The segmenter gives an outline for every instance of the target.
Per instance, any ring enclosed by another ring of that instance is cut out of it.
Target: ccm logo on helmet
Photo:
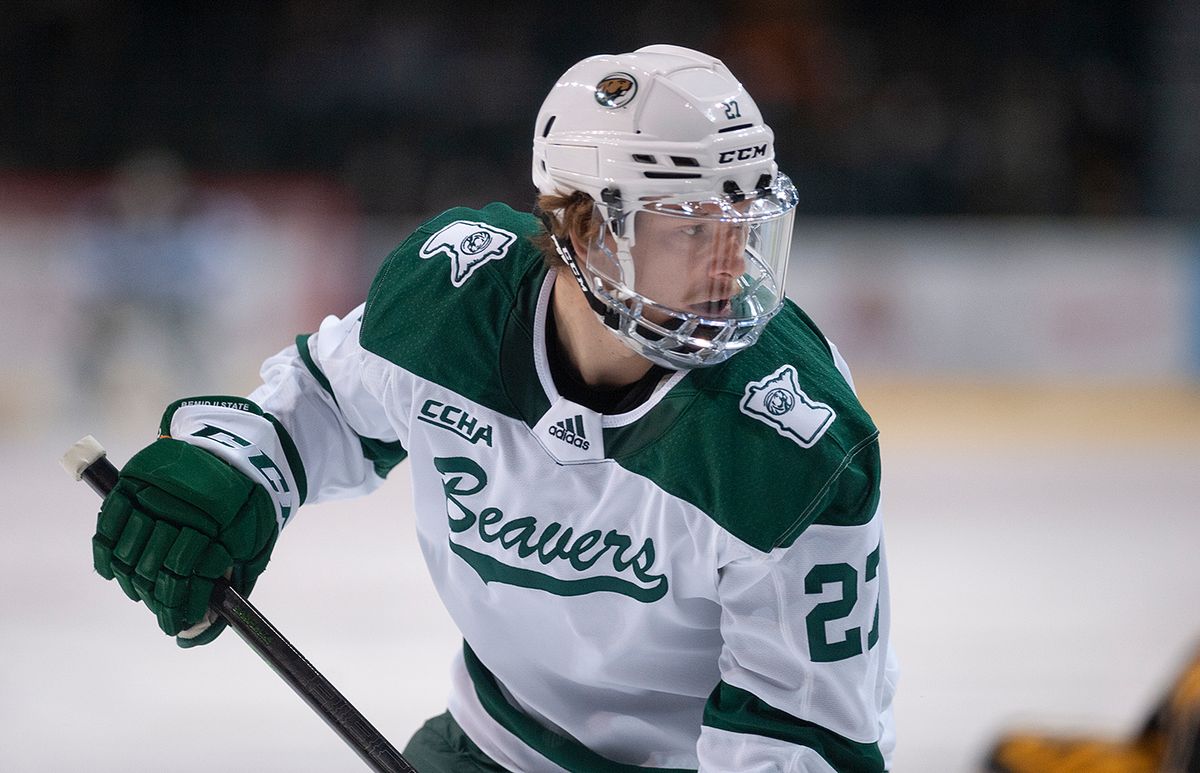
[[[721,152],[718,157],[718,163],[721,164],[729,163],[733,161],[744,161],[760,157],[766,155],[767,143],[755,146],[750,146],[743,148]]]

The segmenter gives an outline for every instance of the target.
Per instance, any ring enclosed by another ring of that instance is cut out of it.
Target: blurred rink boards
[[[893,593],[893,640],[903,664],[897,707],[899,773],[970,772],[997,732],[1025,726],[1117,736],[1132,732],[1200,639],[1200,389],[1197,385],[1198,258],[1195,234],[1170,223],[982,220],[886,221],[799,221],[788,290],[840,347],[854,370],[859,391],[881,430],[886,482],[882,499]],[[196,384],[180,384],[169,363],[179,342],[133,311],[108,356],[116,366],[79,383],[86,268],[76,183],[0,180],[0,337],[0,460],[6,494],[0,526],[0,770],[355,770],[358,759],[231,633],[206,648],[184,652],[158,633],[150,617],[91,572],[89,541],[96,497],[57,469],[56,458],[78,436],[94,432],[119,464],[153,437],[164,402],[179,393],[245,392],[254,386],[258,362],[330,313],[344,313],[357,302],[374,267],[408,228],[406,222],[355,220],[335,191],[306,180],[214,181],[225,198],[200,242],[211,263],[200,329],[207,344]],[[424,574],[412,530],[407,473],[402,465],[371,499],[307,507],[287,531],[253,601],[397,746],[445,703],[446,670],[457,639]]]

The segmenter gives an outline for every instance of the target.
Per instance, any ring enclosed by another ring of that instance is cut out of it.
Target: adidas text
[[[547,429],[550,435],[560,440],[583,450],[587,450],[591,447],[583,431],[583,419],[580,414],[575,417],[558,422]]]

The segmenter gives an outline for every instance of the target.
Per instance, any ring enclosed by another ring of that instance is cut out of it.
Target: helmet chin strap
[[[607,327],[617,331],[621,330],[621,316],[595,294],[580,267],[578,257],[570,240],[561,240],[554,234],[553,221],[551,215],[539,209],[534,213],[540,217],[558,255],[568,267],[593,311]],[[618,245],[618,259],[623,270],[628,272],[627,276],[632,277],[634,269],[633,257],[629,250],[632,245],[632,239],[623,236],[623,226],[608,221],[607,225]],[[609,200],[609,207],[615,205],[619,211],[619,193]]]
[[[577,257],[572,246],[568,243],[564,245],[549,229],[548,233],[557,253],[570,270],[572,275],[581,289],[589,305],[605,325],[615,330],[619,330],[620,322],[620,316],[609,308],[601,299],[596,296],[579,267]]]

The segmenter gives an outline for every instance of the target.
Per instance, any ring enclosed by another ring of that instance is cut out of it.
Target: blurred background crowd
[[[663,0],[633,3],[432,3],[298,0],[228,3],[57,0],[5,4],[0,34],[0,171],[105,169],[143,146],[170,146],[189,167],[209,172],[317,172],[344,185],[367,212],[425,212],[453,204],[529,200],[528,151],[531,119],[556,76],[582,55],[632,49],[649,41],[668,41],[714,53],[732,65],[778,133],[780,164],[799,182],[804,212],[817,215],[1041,214],[1066,215],[1199,215],[1200,157],[1193,126],[1200,102],[1200,10],[1187,0],[954,3],[793,0]]]
[[[253,321],[251,283],[269,277],[274,291],[291,293],[284,312],[263,316],[301,330],[358,302],[382,257],[419,221],[450,206],[505,201],[521,209],[533,203],[528,171],[532,119],[558,74],[580,57],[666,41],[721,56],[746,85],[777,134],[779,165],[796,181],[801,197],[792,283],[808,289],[801,299],[867,367],[925,372],[1080,373],[1190,380],[1200,367],[1200,289],[1192,224],[1200,214],[1200,149],[1194,125],[1200,110],[1200,4],[1192,0],[885,4],[815,0],[664,0],[629,2],[419,4],[378,0],[156,3],[145,0],[58,0],[5,3],[0,24],[0,218],[9,215],[9,254],[49,253],[35,268],[75,311],[78,330],[58,329],[78,347],[50,376],[78,385],[77,405],[121,358],[116,346],[140,319],[165,342],[164,371],[177,383],[228,384],[227,352],[203,353],[197,344]],[[1037,276],[983,312],[998,264],[1008,267],[1000,283]],[[1092,282],[1061,298],[1044,288],[1076,274],[1084,252]],[[1114,324],[1113,307],[1151,309],[1139,325]],[[982,356],[977,340],[1005,329]],[[1021,217],[1027,224],[998,234],[997,227]],[[1012,325],[1012,306],[1028,312]]]

